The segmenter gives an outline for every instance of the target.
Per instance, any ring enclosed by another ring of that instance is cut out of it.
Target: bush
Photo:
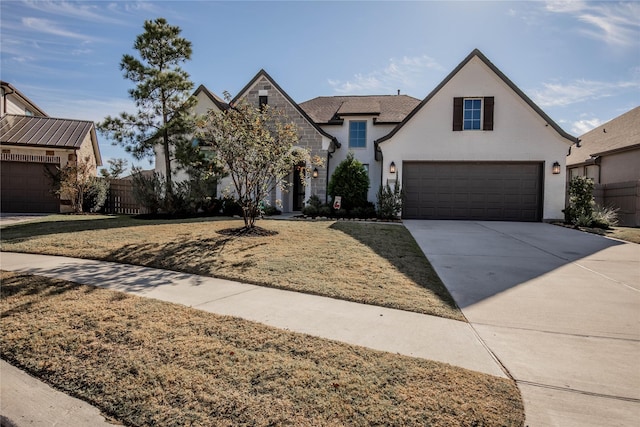
[[[263,215],[267,216],[280,215],[282,212],[279,210],[274,206],[270,205],[267,205],[262,208]]]
[[[591,221],[591,227],[606,229],[616,226],[618,223],[618,214],[619,208],[603,207],[596,204],[592,212]]]
[[[318,216],[319,210],[319,208],[313,205],[308,205],[304,207],[303,206],[302,213],[303,215],[314,218]]]
[[[103,207],[107,199],[110,184],[109,179],[97,177],[91,177],[88,189],[85,192],[83,196],[83,211],[95,213],[100,211]]]
[[[380,187],[377,194],[377,208],[378,206],[377,214],[380,219],[397,219],[402,209],[402,203],[403,195],[400,184],[397,182],[392,190],[389,184]]]
[[[149,214],[156,214],[164,204],[165,192],[165,186],[163,176],[156,172],[149,176],[144,176],[139,170],[135,170],[132,175],[133,183],[133,194],[135,199],[147,210]]]
[[[326,217],[328,218],[333,216],[333,214],[331,206],[325,204],[320,207],[318,211],[318,216],[322,217]]]
[[[346,159],[339,164],[331,176],[327,190],[334,201],[336,196],[342,196],[342,208],[350,210],[356,207],[364,207],[367,203],[367,193],[370,185],[368,174],[362,163],[355,159],[353,153],[349,152]]]
[[[243,212],[242,207],[237,200],[229,196],[225,196],[222,200],[222,216],[243,216]]]
[[[577,226],[590,226],[593,210],[595,203],[593,195],[594,184],[592,179],[581,176],[573,178],[569,183],[569,206],[564,210],[565,216],[565,221]]]

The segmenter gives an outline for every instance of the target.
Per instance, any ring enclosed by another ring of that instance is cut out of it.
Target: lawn
[[[139,220],[128,217],[73,216],[52,216],[30,222],[2,227],[1,236],[1,250],[105,260],[153,267],[217,277],[411,311],[459,320],[465,320],[452,298],[408,231],[402,225],[358,222],[262,220],[258,225],[279,232],[275,236],[237,237],[220,234],[221,230],[242,226],[242,220],[199,219],[181,220]]]
[[[474,372],[441,363],[381,352],[290,332],[235,318],[216,315],[172,304],[59,280],[2,271],[0,357],[66,392],[89,402],[111,417],[128,425],[219,425],[292,425],[513,426],[523,426],[524,414],[519,392],[513,381]]]

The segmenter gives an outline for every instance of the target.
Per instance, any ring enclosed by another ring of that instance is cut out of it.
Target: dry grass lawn
[[[475,426],[522,426],[524,421],[523,405],[514,382],[439,363],[375,351],[294,333],[290,333],[240,319],[215,315],[181,306],[53,279],[2,272],[0,354],[3,359],[30,372],[60,389],[95,405],[107,415],[128,425],[190,426],[271,425],[316,426],[320,425]],[[143,238],[147,229],[131,229],[131,233]]]
[[[127,217],[56,216],[33,222],[2,227],[1,250],[87,258],[134,264],[217,277],[423,313],[464,321],[459,309],[410,234],[402,225],[373,223],[321,221],[317,222],[270,220],[259,221],[258,226],[279,232],[276,236],[236,237],[219,234],[220,230],[242,226],[242,220],[223,220],[199,219],[164,221],[138,220]]]

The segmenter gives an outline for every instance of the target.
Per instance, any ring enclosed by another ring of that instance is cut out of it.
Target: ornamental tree
[[[322,158],[312,155],[306,148],[296,146],[299,140],[297,126],[286,117],[282,112],[267,105],[259,109],[243,100],[224,111],[211,111],[201,125],[198,137],[201,145],[209,147],[214,157],[225,174],[231,178],[238,202],[242,207],[245,231],[255,228],[255,222],[260,213],[260,203],[266,199],[274,189],[279,188],[286,192],[290,184],[286,179],[296,165],[303,164],[308,165],[300,170],[301,183],[305,186],[308,175],[308,166],[322,166]],[[225,93],[225,98],[230,101],[229,93]]]
[[[192,53],[191,42],[180,36],[181,28],[169,25],[164,18],[158,18],[153,21],[144,21],[144,33],[137,36],[133,48],[138,51],[139,58],[127,54],[123,55],[120,66],[125,78],[135,83],[135,88],[129,90],[129,95],[135,102],[137,109],[135,113],[122,112],[118,117],[107,116],[97,127],[102,133],[124,146],[137,159],[154,156],[154,147],[160,145],[163,152],[166,173],[165,184],[168,197],[172,194],[173,188],[171,163],[175,159],[179,165],[187,166],[198,153],[197,147],[193,146],[190,136],[195,129],[195,118],[191,111],[197,101],[191,94],[194,86],[187,72],[181,69],[180,65],[190,59]]]

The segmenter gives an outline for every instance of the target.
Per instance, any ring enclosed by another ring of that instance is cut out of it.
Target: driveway
[[[406,225],[481,338],[515,379],[522,392],[528,426],[636,426],[640,417],[640,246],[543,223],[405,220]]]

